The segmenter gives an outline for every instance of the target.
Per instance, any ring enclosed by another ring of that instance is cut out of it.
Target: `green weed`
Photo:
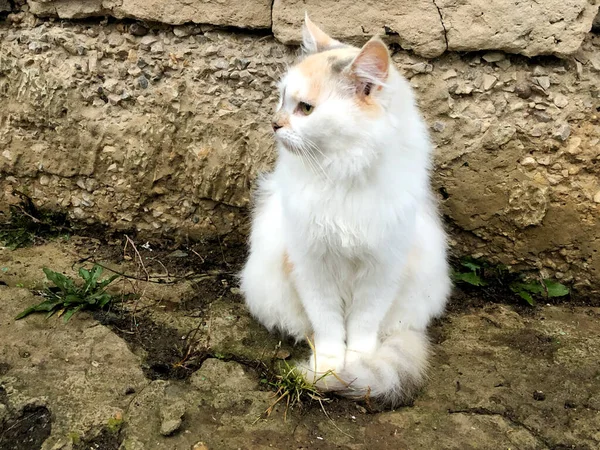
[[[83,279],[83,284],[77,286],[71,278],[47,268],[42,269],[53,286],[48,287],[40,294],[46,299],[42,302],[26,309],[16,316],[16,321],[36,312],[46,312],[46,319],[57,313],[66,322],[78,311],[86,309],[90,310],[101,309],[113,301],[113,296],[106,291],[107,286],[120,276],[114,275],[100,282],[103,269],[97,264],[89,271],[83,267],[79,269],[79,276]]]
[[[458,262],[456,269],[452,273],[452,277],[455,282],[483,288],[487,286],[497,286],[504,287],[524,300],[530,305],[535,305],[536,300],[554,298],[567,296],[570,292],[569,288],[562,283],[549,279],[537,279],[527,278],[524,274],[511,272],[506,266],[500,265],[494,265],[471,258],[464,258]]]

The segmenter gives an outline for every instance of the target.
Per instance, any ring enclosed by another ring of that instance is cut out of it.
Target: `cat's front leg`
[[[348,364],[367,356],[374,354],[379,345],[379,333],[382,323],[398,292],[398,281],[400,270],[396,270],[396,264],[385,267],[380,267],[371,271],[356,284],[352,302],[348,310],[346,322],[346,329],[347,345],[345,363]]]
[[[305,368],[316,379],[330,372],[340,371],[343,367],[346,349],[345,340],[345,326],[342,301],[337,290],[335,280],[324,265],[315,264],[311,260],[310,264],[298,264],[294,266],[294,273],[295,285],[313,329],[313,336],[308,338],[313,349],[313,353]]]

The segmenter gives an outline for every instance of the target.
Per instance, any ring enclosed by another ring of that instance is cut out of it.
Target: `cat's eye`
[[[308,115],[312,113],[314,109],[314,106],[305,102],[299,102],[298,107],[298,111],[305,115]]]

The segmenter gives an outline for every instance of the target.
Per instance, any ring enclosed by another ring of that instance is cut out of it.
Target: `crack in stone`
[[[449,46],[447,33],[447,29],[444,22],[443,17],[441,10],[441,8],[437,5],[436,0],[432,0],[432,1],[438,12],[440,19],[441,24],[443,28],[446,49],[444,50],[448,51],[449,50]]]
[[[548,448],[556,448],[548,440],[535,430],[521,422],[508,411],[504,413],[495,412],[486,408],[480,407],[473,407],[471,408],[451,409],[447,410],[449,414],[468,414],[488,416],[498,416],[503,418],[508,421],[513,425],[524,429]]]

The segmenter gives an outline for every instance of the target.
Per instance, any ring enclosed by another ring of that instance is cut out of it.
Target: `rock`
[[[118,80],[113,78],[108,78],[110,79],[106,79],[102,86],[103,90],[109,93],[116,93],[119,82]]]
[[[160,410],[161,422],[160,433],[164,436],[169,436],[176,432],[181,427],[186,408],[185,401],[180,400],[169,405],[161,406]]]
[[[534,78],[534,82],[541,87],[544,91],[550,88],[550,80],[548,76],[540,76]]]
[[[180,37],[180,38],[189,36],[192,32],[192,27],[185,25],[183,26],[175,26],[173,29],[173,34],[178,37]]]
[[[137,22],[134,23],[129,26],[129,33],[135,36],[145,36],[148,32],[148,28],[147,28],[143,25]]]
[[[561,108],[565,108],[568,104],[569,103],[568,99],[565,95],[561,94],[556,94],[553,100],[554,104],[558,107]]]
[[[202,442],[197,442],[199,443],[194,444],[191,450],[209,450],[208,446]]]
[[[164,51],[164,47],[163,42],[157,41],[158,42],[154,42],[150,47],[150,51],[153,53],[163,53]]]
[[[440,121],[433,122],[432,129],[437,132],[443,132],[446,126],[445,123],[444,123]]]
[[[10,3],[9,0],[0,0],[0,12],[10,12],[12,8]]]
[[[497,78],[495,76],[487,74],[484,74],[483,79],[482,86],[485,91],[487,91],[491,89],[496,83],[497,82]]]
[[[600,191],[599,191],[594,195],[593,199],[595,203],[600,203]]]
[[[553,135],[556,138],[562,141],[566,141],[570,135],[571,130],[569,124],[567,123],[562,123],[556,130]]]
[[[531,56],[549,54],[562,56],[574,54],[580,47],[586,33],[591,27],[598,8],[586,0],[550,0],[543,2],[525,2],[517,3],[507,0],[494,1],[478,0],[467,2],[452,0],[437,3],[426,0],[399,3],[391,0],[382,1],[371,7],[366,18],[362,4],[350,1],[289,0],[273,2],[273,31],[276,38],[285,44],[300,43],[301,25],[305,11],[309,11],[314,21],[335,38],[357,42],[363,42],[374,34],[386,34],[386,39],[425,57],[437,57],[446,50],[461,51],[499,50]],[[502,52],[489,53],[489,58],[500,61]],[[495,19],[481,21],[481,17]],[[561,20],[556,19],[559,10]]]
[[[530,85],[526,82],[520,82],[522,83],[518,83],[515,87],[515,92],[518,97],[525,99],[529,98],[531,96],[532,92]]]
[[[269,28],[271,24],[271,0],[247,0],[242,9],[235,0],[224,0],[217,2],[192,2],[184,0],[171,0],[167,2],[160,0],[123,0],[116,2],[105,0],[95,0],[80,2],[69,0],[28,0],[31,12],[36,15],[43,16],[53,16],[66,19],[78,19],[88,17],[111,15],[117,18],[134,18],[140,20],[160,22],[176,25],[192,22],[252,29],[261,28]]]
[[[408,67],[408,70],[412,71],[416,73],[431,73],[433,70],[433,66],[430,64],[424,62],[420,62],[412,65]]]
[[[444,80],[447,80],[458,76],[456,70],[452,69],[450,69],[442,74],[441,78]]]
[[[516,128],[514,126],[506,124],[497,124],[490,127],[486,132],[483,137],[483,146],[487,149],[496,149],[504,145],[510,141],[514,136],[516,132]]]
[[[142,89],[146,89],[147,88],[149,83],[147,78],[144,75],[140,75],[142,76],[138,77],[137,82],[138,87]]]
[[[546,399],[546,395],[541,391],[540,391],[537,390],[533,392],[533,398],[538,401],[543,401]]]
[[[152,44],[153,44],[158,41],[158,37],[151,35],[145,35],[140,41],[140,48],[144,50],[150,50]]]
[[[482,57],[485,61],[489,63],[502,61],[506,58],[505,54],[501,52],[487,52],[489,53],[485,53]]]

